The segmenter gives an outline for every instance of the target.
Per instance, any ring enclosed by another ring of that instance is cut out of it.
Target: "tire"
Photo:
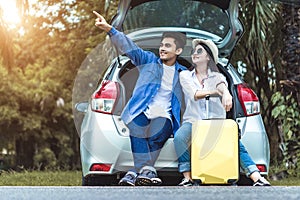
[[[253,181],[249,178],[245,176],[247,175],[240,175],[239,180],[237,183],[237,185],[242,186],[252,186],[253,185]]]
[[[82,176],[82,186],[109,186],[116,185],[117,183],[116,176],[110,175],[87,175],[86,177]]]

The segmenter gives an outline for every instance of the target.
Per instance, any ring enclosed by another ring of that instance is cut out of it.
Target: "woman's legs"
[[[260,174],[260,172],[256,165],[248,153],[245,147],[241,141],[239,142],[240,148],[240,164],[242,168],[246,173],[246,174],[253,182],[257,182],[258,180],[262,178],[262,177]],[[265,184],[269,184],[267,181]]]
[[[248,153],[245,147],[241,141],[239,143],[239,147],[240,153],[239,151],[240,159],[240,164],[241,168],[245,171],[246,175],[249,176],[253,173],[255,172],[259,172],[259,170],[254,162]]]
[[[191,159],[190,150],[191,140],[192,124],[187,122],[182,124],[182,125],[175,134],[174,141],[175,149],[178,159],[178,168],[179,172],[183,173],[184,177],[189,180],[191,180]]]
[[[184,177],[188,180],[192,180],[191,175],[191,157],[190,150],[191,140],[192,124],[190,123],[184,123],[178,130],[175,134],[174,141],[175,149],[178,159],[178,168],[179,172],[183,173]],[[239,145],[239,147],[240,165],[244,171],[245,170],[247,176],[253,180],[253,182],[255,182],[262,178],[256,165],[250,156],[242,142],[240,140]],[[268,182],[265,183],[269,184]]]

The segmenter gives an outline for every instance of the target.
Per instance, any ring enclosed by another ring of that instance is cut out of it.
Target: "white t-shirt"
[[[163,74],[162,79],[161,86],[157,93],[153,98],[145,112],[144,112],[148,119],[153,119],[159,117],[163,117],[171,119],[170,110],[171,112],[171,102],[172,94],[173,82],[175,71],[175,65],[171,66],[168,66],[163,64]]]

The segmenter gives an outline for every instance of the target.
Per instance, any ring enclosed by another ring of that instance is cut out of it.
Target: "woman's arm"
[[[232,97],[228,89],[226,84],[224,83],[226,82],[220,82],[220,83],[216,85],[217,90],[220,96],[222,96],[222,105],[223,105],[225,110],[228,111],[232,108]]]
[[[217,96],[215,95],[219,96],[217,95],[221,96],[220,95],[217,89],[215,90],[197,90],[194,96],[194,99],[197,100],[204,98],[208,95],[211,96]]]
[[[180,72],[180,83],[184,92],[185,96],[192,100],[194,100],[196,101],[203,98],[208,95],[212,96],[219,95],[220,95],[217,89],[213,90],[198,90],[197,87],[193,81],[192,72],[187,70]]]

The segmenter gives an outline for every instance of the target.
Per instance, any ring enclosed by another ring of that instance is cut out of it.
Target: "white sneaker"
[[[195,185],[194,184],[194,182],[188,179],[184,178],[183,178],[181,182],[181,183],[178,184],[178,186],[182,186],[187,187]]]
[[[119,181],[119,185],[124,186],[134,186],[135,184],[135,182],[137,175],[136,173],[132,171],[128,171],[123,178]]]
[[[260,178],[260,179],[255,182],[254,182],[253,186],[271,186],[271,184],[263,177]]]
[[[154,168],[150,166],[145,166],[140,170],[139,174],[136,179],[135,184],[137,186],[157,186],[162,184],[162,180],[157,176],[157,172],[156,172],[155,168]]]

